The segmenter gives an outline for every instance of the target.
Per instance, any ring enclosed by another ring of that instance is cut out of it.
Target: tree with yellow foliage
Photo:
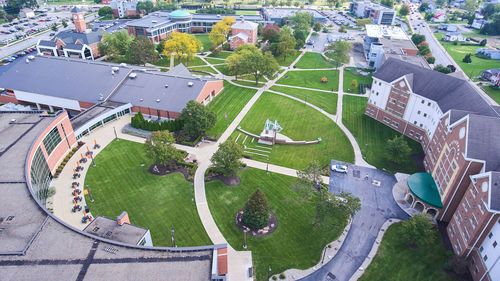
[[[170,58],[173,53],[175,59],[186,59],[186,64],[193,58],[195,54],[201,51],[202,45],[201,41],[194,36],[190,34],[178,32],[172,32],[168,38],[165,42],[163,51],[163,55]]]
[[[231,27],[235,22],[235,21],[234,17],[225,17],[219,22],[214,25],[213,24],[212,30],[209,34],[209,38],[212,44],[212,47],[216,47],[222,44],[228,39],[229,33],[231,31]]]

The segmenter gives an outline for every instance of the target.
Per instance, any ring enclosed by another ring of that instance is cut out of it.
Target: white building
[[[20,10],[19,15],[20,18],[31,18],[35,17],[34,11],[32,9],[28,8],[24,8]]]
[[[480,19],[476,19],[478,18],[474,19],[473,23],[472,23],[471,27],[475,29],[481,29],[485,24],[490,23],[488,20]]]
[[[393,25],[396,17],[396,11],[388,7],[375,3],[368,1],[353,1],[350,6],[350,12],[354,14],[359,18],[372,18],[372,23],[374,24]]]
[[[479,247],[479,253],[481,257],[481,261],[486,271],[479,280],[483,280],[482,278],[488,274],[495,281],[500,281],[500,249],[498,244],[500,243],[500,218],[488,234],[484,239]]]
[[[458,32],[448,32],[442,37],[443,41],[452,42],[457,41],[461,42],[465,42],[467,38],[460,33]]]

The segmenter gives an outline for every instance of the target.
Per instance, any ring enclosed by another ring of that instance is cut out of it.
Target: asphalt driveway
[[[376,239],[378,232],[385,221],[391,218],[405,219],[410,218],[397,204],[393,198],[392,192],[392,188],[396,181],[394,175],[385,173],[376,169],[362,167],[333,160],[331,164],[342,164],[348,166],[348,174],[343,174],[335,172],[331,172],[330,179],[330,192],[337,194],[343,191],[349,192],[360,198],[361,202],[361,210],[354,216],[351,228],[342,246],[334,258],[317,271],[301,280],[313,281],[322,280],[334,280],[347,281],[359,268],[369,253]]]

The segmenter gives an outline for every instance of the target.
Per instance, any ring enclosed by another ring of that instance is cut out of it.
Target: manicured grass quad
[[[194,58],[186,62],[186,60],[185,59],[179,60],[181,59],[175,59],[174,65],[178,65],[179,63],[183,63],[184,65],[188,67],[193,66],[199,66],[206,65],[206,63],[198,57],[194,57]],[[154,65],[168,67],[170,66],[170,58],[164,57],[160,59],[153,63]]]
[[[244,130],[258,135],[262,132],[266,119],[275,120],[283,127],[281,133],[294,140],[303,140],[310,141],[321,137],[322,141],[318,144],[298,145],[285,145],[277,144],[273,146],[269,158],[270,163],[284,166],[296,169],[303,169],[306,165],[314,160],[319,162],[323,166],[328,165],[332,159],[349,162],[354,162],[354,153],[351,145],[346,136],[336,124],[330,119],[318,111],[305,104],[286,97],[271,93],[265,92],[256,102],[239,125]],[[247,154],[256,160],[267,161],[254,154]],[[233,140],[237,138],[239,131],[235,131],[232,136]],[[238,143],[242,142],[244,138],[239,138]]]
[[[344,92],[349,93],[360,94],[360,90],[359,85],[362,84],[366,84],[371,85],[373,80],[371,76],[372,75],[366,76],[354,74],[356,73],[352,72],[358,69],[356,68],[347,68],[344,70],[343,77],[343,90]],[[351,88],[351,84],[354,79],[357,80],[358,86],[354,88]]]
[[[448,281],[455,280],[443,271],[443,266],[447,259],[447,255],[437,231],[435,234],[435,239],[432,243],[425,245],[420,245],[415,249],[409,247],[407,242],[402,237],[402,223],[396,223],[388,228],[376,255],[373,260],[359,280],[362,281],[392,281],[401,280],[424,281]]]
[[[226,64],[222,64],[224,65],[215,65],[214,67],[218,70],[224,75],[230,76],[228,75],[230,75],[229,72],[226,68]]]
[[[331,68],[335,68],[336,66],[335,64],[331,62],[326,60],[320,53],[310,52],[306,52],[297,63],[295,67],[302,69],[312,69]]]
[[[188,69],[192,72],[201,71],[205,71],[210,73],[217,74],[217,72],[209,66],[203,66],[199,67],[191,67]],[[201,73],[199,73],[203,75],[205,74]]]
[[[217,54],[212,53],[207,56],[210,57],[223,59],[226,59],[228,57],[232,54],[233,54],[233,52],[223,51],[222,51]]]
[[[191,201],[190,192],[191,183],[185,181],[184,176],[179,173],[161,176],[150,174],[147,170],[153,161],[145,155],[143,144],[120,139],[109,144],[95,157],[96,167],[90,166],[84,184],[89,186],[93,198],[96,202],[91,203],[87,195],[86,201],[93,216],[101,215],[114,218],[123,211],[128,211],[131,223],[150,229],[154,246],[172,246],[170,230],[175,229],[176,246],[195,246],[212,244],[199,218],[195,203]]]
[[[500,104],[500,90],[498,86],[487,86],[481,88],[494,100],[498,103]]]
[[[459,45],[461,44],[455,45],[451,42],[447,42],[441,41],[442,34],[435,34],[436,37],[451,56],[455,61],[462,69],[467,76],[471,77],[481,75],[481,71],[484,70],[494,68],[498,68],[499,64],[498,60],[480,58],[474,55],[479,45]],[[473,62],[469,63],[471,64],[462,62],[462,60],[468,52],[472,54],[471,58]]]
[[[334,93],[325,92],[308,90],[287,87],[281,86],[273,86],[269,89],[279,92],[284,93],[288,95],[293,96],[315,105],[322,109],[331,114],[336,114],[338,95]]]
[[[222,59],[210,58],[205,58],[205,60],[211,64],[224,64],[225,62],[226,61]]]
[[[249,86],[259,88],[263,87],[266,84],[260,82],[256,84],[255,82],[247,81],[237,80],[233,80],[233,84],[234,83],[245,86]]]
[[[276,57],[276,61],[282,66],[288,66],[297,59],[297,58],[300,54],[300,52],[299,51],[295,51],[297,52],[293,55],[290,55],[286,57],[280,56],[281,57]]]
[[[310,88],[327,90],[332,91],[338,91],[339,74],[338,70],[326,70],[320,71],[308,70],[306,71],[288,71],[282,78],[277,81],[277,84],[289,85]],[[327,77],[327,83],[322,83],[321,80],[323,77]]]
[[[238,87],[227,82],[224,82],[224,89],[221,93],[216,96],[214,100],[210,102],[208,106],[210,110],[216,113],[216,123],[214,127],[207,132],[208,135],[213,135],[218,138],[226,129],[228,124],[230,124],[241,110],[248,102],[251,98],[256,92],[256,90],[242,87]],[[225,119],[225,114],[229,115],[228,116],[228,120]]]
[[[347,216],[342,213],[335,213],[330,216],[328,223],[333,223],[334,227],[313,228],[315,209],[312,204],[304,202],[289,186],[297,180],[295,178],[278,174],[266,174],[266,171],[249,168],[238,173],[242,183],[232,188],[218,181],[206,183],[206,191],[208,203],[213,217],[218,227],[231,246],[237,250],[243,250],[243,234],[235,225],[235,215],[244,205],[252,193],[259,187],[267,197],[270,208],[276,215],[278,222],[278,227],[275,232],[268,236],[257,238],[247,235],[248,250],[252,251],[253,265],[256,272],[257,280],[267,280],[268,269],[271,265],[272,274],[277,274],[289,268],[295,268],[306,269],[314,265],[320,260],[323,247],[338,238],[347,222]]]
[[[202,45],[202,52],[205,52],[209,51],[212,44],[209,39],[209,35],[207,34],[195,34],[194,36],[199,40],[201,41]]]
[[[343,111],[342,122],[355,137],[366,161],[380,169],[384,169],[390,172],[397,172],[412,173],[417,172],[417,167],[415,162],[410,158],[407,162],[400,165],[394,163],[386,158],[385,146],[387,141],[400,133],[379,122],[364,114],[368,98],[351,96],[343,96]],[[412,139],[405,137],[405,139],[412,150],[412,153],[421,153],[422,149],[421,145]]]

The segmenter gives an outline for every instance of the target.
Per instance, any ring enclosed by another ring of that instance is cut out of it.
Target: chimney
[[[117,216],[117,222],[119,225],[123,225],[125,223],[130,224],[130,222],[128,214],[126,211],[124,211],[120,214],[122,215]]]

